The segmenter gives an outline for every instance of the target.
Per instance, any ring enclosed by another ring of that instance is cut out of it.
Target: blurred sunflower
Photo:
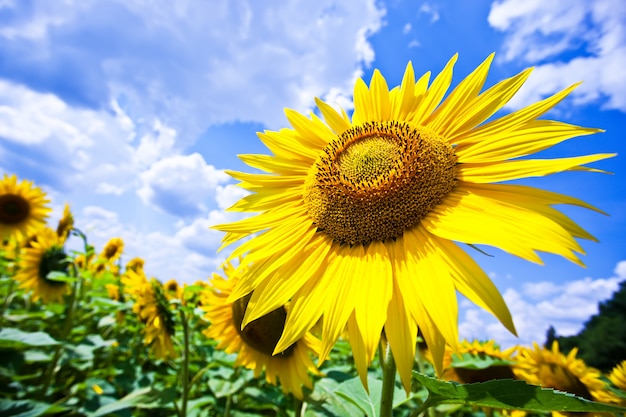
[[[308,333],[285,349],[273,354],[275,346],[281,335],[287,314],[284,307],[280,307],[249,323],[242,330],[241,325],[250,298],[250,294],[231,302],[229,297],[239,278],[231,264],[224,264],[226,279],[214,273],[211,282],[211,287],[201,293],[201,307],[207,314],[203,317],[210,322],[210,326],[203,332],[206,336],[219,342],[217,349],[223,349],[228,353],[237,353],[236,366],[243,366],[254,371],[255,378],[265,369],[265,377],[267,382],[277,386],[279,380],[284,393],[291,393],[299,399],[303,398],[302,385],[313,388],[308,372],[318,373],[309,355],[309,351],[318,351],[319,341]]]
[[[609,380],[613,383],[613,385],[626,394],[626,359],[613,368],[608,376]],[[620,405],[626,406],[626,396],[620,399]]]
[[[66,203],[64,207],[63,215],[62,216],[58,223],[56,231],[58,236],[60,237],[62,241],[66,240],[69,234],[74,227],[74,218],[70,210],[70,206]]]
[[[145,262],[142,258],[138,257],[135,257],[128,261],[125,267],[126,271],[132,270],[133,271],[138,272],[143,271],[144,266]]]
[[[120,238],[116,237],[110,239],[106,244],[99,256],[102,259],[112,262],[120,258],[124,248],[124,241]]]
[[[181,287],[175,279],[169,279],[163,286],[164,294],[168,300],[173,299],[182,299],[183,288]]]
[[[176,357],[176,352],[174,348],[172,338],[175,333],[175,325],[173,315],[169,307],[169,303],[166,298],[161,283],[155,279],[148,280],[143,271],[136,272],[128,269],[121,279],[124,286],[124,291],[134,299],[133,311],[145,325],[144,333],[145,331],[144,344],[151,346],[153,352],[157,358],[165,360]]]
[[[53,301],[62,301],[64,295],[70,291],[70,287],[67,282],[50,279],[47,275],[52,272],[58,272],[68,275],[70,262],[64,248],[63,243],[55,231],[48,227],[43,227],[37,233],[36,238],[30,239],[28,246],[22,248],[15,280],[21,283],[19,287],[31,292],[33,300],[41,299],[45,303]]]
[[[240,221],[214,226],[225,233],[222,248],[244,237],[254,235],[235,249],[229,259],[245,254],[252,266],[233,291],[230,302],[253,292],[243,325],[291,301],[283,336],[276,347],[279,352],[300,338],[323,316],[321,361],[325,359],[347,324],[356,364],[363,381],[384,327],[405,388],[409,390],[418,327],[433,354],[435,368],[440,371],[446,341],[454,347],[458,340],[456,291],[496,316],[511,332],[515,332],[510,313],[496,287],[476,263],[455,242],[490,245],[539,264],[538,251],[557,254],[581,265],[576,253],[584,253],[575,238],[595,239],[552,205],[567,204],[596,209],[575,198],[522,185],[508,185],[501,182],[572,170],[595,171],[585,165],[614,155],[603,154],[557,159],[519,159],[576,136],[592,134],[601,131],[538,118],[568,95],[576,85],[501,118],[486,121],[509,101],[529,76],[530,68],[480,93],[494,55],[490,56],[442,100],[451,82],[456,54],[428,87],[430,72],[416,80],[410,62],[400,86],[390,90],[380,71],[375,70],[369,88],[361,78],[355,83],[353,117],[316,98],[323,120],[313,113],[308,117],[289,109],[285,111],[292,128],[258,134],[273,155],[239,155],[245,163],[268,174],[228,172],[252,193],[235,203],[229,210],[261,213]]]
[[[463,383],[468,383],[483,382],[495,379],[514,379],[515,376],[513,370],[515,362],[513,355],[518,347],[514,347],[501,351],[500,347],[492,340],[484,342],[476,340],[472,342],[464,340],[459,344],[457,352],[454,352],[448,348],[444,357],[443,367],[444,369],[441,375],[441,379]]]
[[[574,348],[566,355],[560,352],[558,342],[554,340],[551,349],[539,347],[537,343],[533,343],[533,349],[527,348],[520,348],[519,353],[516,357],[517,364],[514,368],[514,372],[517,378],[525,380],[529,383],[570,393],[589,400],[607,403],[616,403],[620,400],[609,390],[607,385],[602,379],[601,371],[587,366],[583,360],[576,357],[578,349]],[[554,411],[552,415],[563,415]]]
[[[28,236],[45,225],[46,218],[51,210],[47,205],[50,201],[46,198],[46,194],[38,187],[35,187],[31,181],[22,180],[19,184],[15,175],[9,176],[6,173],[0,181],[0,240],[15,238],[19,240]]]

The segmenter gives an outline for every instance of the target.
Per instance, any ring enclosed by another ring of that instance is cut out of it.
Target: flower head
[[[107,242],[100,255],[100,258],[109,261],[114,261],[118,259],[121,255],[123,251],[124,247],[124,243],[122,239],[118,237],[112,238]]]
[[[69,234],[74,227],[74,218],[70,210],[69,204],[66,203],[64,207],[63,215],[61,219],[59,220],[56,231],[59,237],[64,241],[66,240]]]
[[[236,366],[243,366],[254,371],[256,378],[264,371],[267,382],[276,385],[280,382],[283,392],[292,393],[299,398],[303,398],[302,385],[312,389],[312,383],[307,371],[317,372],[308,352],[318,350],[318,340],[308,333],[286,348],[274,354],[274,349],[281,335],[286,316],[285,307],[280,307],[249,323],[242,329],[241,324],[250,300],[249,295],[233,301],[228,300],[234,286],[238,280],[238,276],[231,264],[226,264],[223,269],[228,278],[226,279],[214,273],[210,288],[201,293],[202,309],[206,312],[205,319],[210,320],[210,325],[204,332],[207,337],[217,340],[219,349],[223,349],[228,353],[237,353]]]
[[[136,272],[128,269],[121,279],[126,293],[134,299],[133,311],[145,325],[144,334],[145,332],[144,344],[150,346],[156,357],[160,359],[176,358],[176,352],[174,348],[172,338],[175,333],[175,325],[173,315],[166,298],[161,283],[155,279],[148,280],[143,271]]]
[[[602,379],[601,371],[587,366],[583,360],[577,357],[578,349],[574,348],[566,355],[560,351],[558,342],[554,340],[551,349],[541,348],[535,342],[532,348],[521,348],[517,357],[517,364],[514,368],[515,376],[532,384],[567,392],[589,400],[608,403],[615,403],[619,401],[616,396],[609,391],[607,385]]]
[[[368,365],[373,360],[383,328],[388,339],[405,389],[409,390],[418,328],[432,352],[435,366],[440,372],[446,343],[455,347],[458,340],[457,291],[494,315],[513,333],[515,328],[505,302],[486,274],[457,243],[490,245],[531,261],[542,263],[538,252],[556,253],[580,265],[577,254],[583,252],[575,238],[594,238],[552,205],[567,204],[594,209],[578,199],[522,185],[509,185],[502,182],[572,170],[593,170],[583,165],[612,156],[603,154],[557,159],[520,159],[573,137],[600,131],[538,118],[569,94],[575,86],[501,118],[488,121],[514,95],[528,77],[530,69],[501,82],[481,93],[493,55],[488,58],[444,98],[452,78],[455,55],[429,86],[429,72],[416,81],[410,62],[400,86],[390,90],[380,71],[374,71],[369,87],[359,78],[354,88],[354,111],[351,117],[321,100],[315,100],[323,120],[313,113],[309,118],[292,110],[285,111],[292,128],[258,134],[273,155],[240,155],[243,162],[266,173],[228,172],[252,193],[238,201],[230,210],[261,213],[233,223],[214,226],[226,233],[222,247],[252,235],[232,252],[230,259],[245,254],[250,266],[229,297],[231,302],[252,293],[243,326],[289,302],[285,330],[275,349],[280,352],[304,335],[323,315],[321,361],[327,357],[334,343],[347,326],[357,368],[364,384]]]
[[[21,239],[25,238],[33,233],[38,229],[44,226],[48,213],[52,210],[46,205],[50,201],[46,198],[46,194],[38,187],[35,187],[32,182],[24,180],[18,183],[16,175],[9,176],[5,173],[3,177],[0,181],[0,240],[8,239],[12,238]]]
[[[20,288],[32,291],[33,300],[40,299],[45,302],[61,301],[64,295],[70,291],[70,287],[67,282],[51,279],[48,275],[52,272],[69,273],[70,260],[65,252],[62,241],[53,229],[44,227],[30,240],[28,246],[23,247],[20,255],[18,271],[14,278],[20,283]]]

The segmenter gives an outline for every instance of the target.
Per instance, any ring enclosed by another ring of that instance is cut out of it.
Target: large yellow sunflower
[[[176,353],[172,339],[175,333],[175,325],[172,312],[169,307],[169,303],[166,298],[161,283],[155,279],[148,280],[142,270],[137,271],[131,270],[127,270],[121,279],[124,286],[124,291],[134,299],[133,311],[145,325],[144,331],[145,335],[144,340],[145,345],[151,346],[153,352],[157,358],[165,360],[176,357]]]
[[[440,370],[445,343],[455,345],[458,339],[456,291],[492,313],[513,333],[514,325],[500,293],[480,267],[455,242],[490,245],[539,264],[538,251],[558,254],[580,265],[577,253],[584,252],[574,238],[594,238],[552,205],[568,204],[595,209],[578,199],[522,185],[507,185],[500,182],[570,170],[594,170],[581,165],[613,156],[604,154],[557,159],[519,159],[575,136],[586,135],[601,131],[538,118],[571,93],[575,86],[501,118],[485,122],[513,96],[531,73],[528,69],[480,93],[494,55],[490,56],[443,100],[451,81],[456,54],[428,87],[429,72],[416,81],[411,63],[407,67],[401,85],[391,90],[377,69],[368,87],[360,78],[354,88],[354,111],[351,118],[318,98],[316,102],[323,120],[313,113],[309,118],[292,110],[285,111],[292,128],[258,134],[273,155],[240,155],[243,162],[268,174],[228,172],[252,193],[238,201],[229,210],[261,214],[235,222],[214,227],[226,233],[222,248],[246,236],[255,235],[233,251],[230,259],[245,254],[252,266],[233,291],[230,302],[253,292],[243,325],[291,301],[284,332],[275,350],[281,351],[300,338],[323,316],[321,361],[325,358],[347,324],[357,369],[364,380],[368,363],[373,359],[384,327],[405,388],[409,388],[418,327],[434,356],[436,369]]]
[[[619,399],[608,389],[607,384],[603,381],[601,372],[594,368],[588,367],[582,359],[576,357],[578,349],[574,348],[566,355],[560,352],[558,342],[554,340],[551,349],[541,348],[535,342],[532,348],[520,348],[514,372],[517,377],[529,383],[570,393],[589,400],[607,403],[618,403]],[[560,415],[560,413],[553,412],[553,414]]]
[[[43,227],[30,240],[28,246],[23,247],[20,252],[18,269],[14,279],[20,283],[20,288],[31,291],[33,300],[41,299],[43,302],[62,301],[63,295],[70,291],[70,287],[67,282],[49,279],[48,274],[52,272],[60,272],[68,275],[70,262],[63,246],[63,242],[54,230],[48,227]]]
[[[22,180],[19,184],[15,175],[9,176],[6,173],[0,181],[0,240],[8,239],[12,238],[21,239],[30,235],[40,228],[44,226],[48,213],[52,210],[46,205],[50,201],[46,198],[46,194],[38,187],[35,187],[31,181]]]
[[[272,354],[281,335],[286,316],[286,309],[282,306],[249,323],[241,330],[241,324],[250,296],[231,301],[229,297],[238,280],[238,275],[230,264],[226,264],[223,269],[228,279],[223,278],[217,274],[213,274],[210,288],[201,293],[201,307],[206,313],[205,317],[211,324],[204,332],[207,337],[217,340],[219,349],[223,349],[228,353],[237,353],[236,366],[243,366],[254,371],[255,377],[258,377],[264,369],[267,382],[276,385],[280,382],[283,392],[291,393],[299,399],[303,398],[302,384],[312,390],[312,382],[307,371],[317,373],[316,368],[309,355],[309,351],[318,351],[320,341],[308,333],[275,355]]]

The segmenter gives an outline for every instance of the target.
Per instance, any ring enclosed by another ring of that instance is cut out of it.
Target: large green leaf
[[[67,408],[59,405],[55,405],[29,400],[16,400],[16,401],[3,398],[0,398],[0,415],[7,417],[36,417],[54,413],[59,413],[67,410]]]
[[[460,404],[501,409],[541,412],[555,411],[566,412],[603,412],[624,413],[626,408],[619,407],[590,401],[571,394],[531,385],[519,380],[494,380],[480,383],[468,384],[461,384],[454,382],[447,382],[423,375],[417,372],[413,372],[413,376],[429,391],[429,397],[419,410],[420,412],[426,408],[440,404]]]
[[[52,346],[57,345],[60,343],[51,337],[51,336],[44,332],[25,332],[15,328],[4,328],[0,330],[0,348],[15,348],[17,349],[38,346]]]

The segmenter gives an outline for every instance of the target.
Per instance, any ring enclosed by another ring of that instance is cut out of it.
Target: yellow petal
[[[458,179],[469,182],[478,183],[488,183],[508,181],[523,178],[544,176],[564,171],[577,169],[586,164],[615,156],[617,154],[595,154],[576,157],[547,159],[542,160],[538,159],[529,159],[499,162],[479,163],[464,163],[459,165],[458,175]]]
[[[461,144],[455,149],[460,161],[464,163],[479,163],[499,161],[525,156],[541,151],[566,140],[578,136],[594,134],[603,131],[599,129],[585,128],[560,122],[545,120],[534,120],[512,131],[501,132],[489,135],[474,136],[473,140],[477,141],[468,145]]]
[[[473,109],[468,105],[472,104],[482,88],[486,79],[494,54],[492,53],[470,74],[459,83],[446,99],[431,115],[426,118],[422,124],[428,127],[434,131],[444,136],[455,129],[459,120],[467,113]]]
[[[371,117],[370,121],[385,121],[390,119],[391,113],[391,105],[388,86],[385,79],[382,75],[379,70],[376,69],[373,74],[370,86],[370,112]]]
[[[344,119],[334,108],[318,98],[315,98],[315,102],[326,122],[334,132],[338,135],[351,127],[349,120]]]
[[[406,68],[401,85],[399,89],[394,89],[391,100],[392,107],[391,110],[391,117],[396,120],[405,120],[409,114],[415,110],[418,102],[415,98],[415,81],[412,63],[409,61]]]
[[[327,125],[310,119],[298,112],[290,109],[285,109],[285,113],[289,122],[294,128],[308,147],[313,148],[321,149],[327,145],[329,141],[333,140],[336,136]]]
[[[442,100],[451,82],[453,69],[455,63],[459,55],[455,54],[448,62],[443,70],[435,79],[420,103],[419,107],[413,116],[413,122],[417,124],[422,124],[423,120],[427,118],[432,113]]]
[[[487,189],[471,189],[471,184],[461,184],[436,208],[422,221],[422,225],[431,233],[442,238],[466,243],[490,245],[533,262],[542,263],[535,250],[561,255],[572,262],[583,265],[573,252],[583,253],[582,249],[566,230],[553,221],[537,213],[491,197]]]
[[[368,247],[366,251],[358,262],[361,266],[361,270],[355,281],[354,290],[356,310],[355,315],[363,340],[365,347],[367,362],[371,362],[378,348],[383,327],[387,319],[388,306],[392,296],[393,274],[388,252],[385,243],[378,241],[373,241]]]
[[[385,333],[390,345],[400,378],[407,393],[411,390],[412,371],[414,364],[415,350],[417,334],[417,326],[406,306],[404,299],[405,295],[394,278],[392,301],[388,305],[387,320],[385,324]]]
[[[513,321],[511,315],[505,302],[500,293],[493,283],[478,264],[464,251],[453,242],[435,237],[433,237],[436,246],[442,258],[448,267],[454,280],[454,286],[461,294],[465,295],[468,299],[492,314],[510,331],[514,334],[516,333]]]

